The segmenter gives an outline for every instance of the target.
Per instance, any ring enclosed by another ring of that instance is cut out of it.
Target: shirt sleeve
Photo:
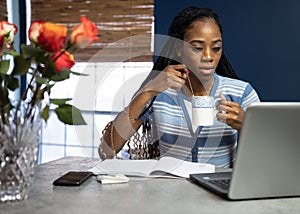
[[[253,103],[257,103],[260,102],[259,96],[258,95],[254,88],[249,84],[247,84],[247,85],[244,92],[242,99],[242,103],[241,106],[245,111],[249,105]]]

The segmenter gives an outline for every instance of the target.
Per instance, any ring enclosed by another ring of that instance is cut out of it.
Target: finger
[[[191,71],[187,68],[183,68],[185,69],[181,69],[180,72],[188,75],[190,72]]]
[[[175,90],[182,88],[183,86],[184,84],[185,86],[185,79],[172,75],[169,75],[167,82],[168,82],[167,84],[173,89],[177,89]]]
[[[226,109],[226,105],[221,103],[219,103],[216,107],[217,110],[220,111],[225,111]]]
[[[216,115],[218,121],[224,123],[226,123],[227,118],[226,113],[218,112]]]
[[[177,82],[174,82],[170,87],[171,89],[178,90],[182,88],[184,84],[181,84]]]
[[[168,67],[170,68],[185,74],[189,74],[190,72],[190,70],[183,64],[178,64],[176,65],[171,65],[167,66],[168,69]]]
[[[221,100],[226,100],[225,96],[224,96],[221,92],[219,96]]]
[[[230,108],[229,110],[231,114],[239,115],[244,112],[243,111],[243,110],[238,104],[237,108],[236,106]]]
[[[240,113],[239,109],[230,107],[227,107],[226,113],[232,115],[239,115],[239,111]]]
[[[233,103],[235,103],[227,99],[226,98],[221,92],[219,96],[221,100],[220,103],[221,103],[228,106],[232,106]]]
[[[224,123],[225,123],[231,126],[234,122],[235,124],[236,119],[235,118],[237,117],[232,114],[225,113],[219,112],[218,112],[216,116],[218,121]]]
[[[175,75],[176,76],[180,78],[185,80],[186,78],[187,80],[188,74],[187,76],[186,70],[188,70],[185,66],[185,65],[180,64],[178,65],[171,65],[167,66],[164,70],[164,72]]]
[[[180,77],[182,79],[186,80],[188,76],[187,74],[180,71],[177,71],[177,72],[176,76]]]
[[[183,85],[183,83],[184,85],[186,80],[187,79],[183,78],[183,76],[172,75],[171,77],[174,82],[177,82]]]
[[[184,64],[179,64],[175,65],[168,65],[165,69],[165,71],[175,70],[178,71],[182,70],[185,71],[186,67]]]
[[[219,104],[216,108],[219,112],[224,113],[230,114],[239,115],[240,111],[240,108],[228,106],[227,105]]]
[[[222,94],[220,94],[220,98],[221,100],[220,99],[217,105],[216,108],[218,111],[225,111],[228,104],[230,104]]]
[[[230,107],[239,107],[241,106],[237,103],[226,99],[225,100],[221,100],[219,103],[220,105],[224,105]]]
[[[176,70],[181,71],[179,70],[183,70],[185,72],[187,68],[186,65],[182,64],[178,64],[176,65],[169,65],[171,66]]]
[[[184,68],[179,70],[177,68],[176,71],[176,75],[182,78],[187,79],[189,72],[189,71],[185,66]]]
[[[220,93],[219,96],[221,100],[218,102],[218,105],[221,110],[226,110],[224,109],[225,107],[228,103],[228,101],[222,93]]]
[[[233,106],[233,104],[232,106],[233,102],[229,100],[226,100],[225,103],[226,106],[230,108],[234,107]]]

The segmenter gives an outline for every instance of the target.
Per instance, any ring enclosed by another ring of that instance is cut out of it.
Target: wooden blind
[[[117,61],[121,58],[120,55],[127,54],[128,61],[152,61],[151,40],[152,24],[154,20],[153,9],[154,11],[154,0],[31,0],[32,21],[37,20],[43,20],[66,25],[70,29],[80,23],[80,16],[85,15],[95,23],[99,30],[100,41],[97,43],[84,49],[79,50],[75,54],[75,61],[88,61],[103,49],[107,49],[97,61]],[[133,44],[126,42],[117,42],[137,35],[146,35],[143,39],[132,46]],[[131,56],[136,56],[133,51],[139,51],[139,57],[129,58]]]
[[[0,3],[0,20],[4,20],[7,21],[7,11],[6,0],[1,0]]]

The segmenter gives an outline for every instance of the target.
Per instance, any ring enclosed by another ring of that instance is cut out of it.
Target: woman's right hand
[[[153,97],[163,92],[169,88],[171,88],[175,90],[181,89],[185,84],[189,71],[184,64],[178,64],[176,65],[170,65],[168,66],[153,79],[153,80],[146,84],[143,90],[145,92],[151,92]],[[186,72],[181,72],[180,70],[184,70]]]

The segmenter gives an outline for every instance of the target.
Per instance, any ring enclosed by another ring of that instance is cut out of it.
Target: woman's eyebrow
[[[193,40],[189,42],[192,43],[198,43],[202,44],[206,42],[202,40]],[[220,39],[218,39],[211,42],[214,44],[220,42],[222,43],[222,40]]]
[[[222,40],[220,39],[218,39],[212,42],[215,43],[213,44],[221,42],[222,44]]]

